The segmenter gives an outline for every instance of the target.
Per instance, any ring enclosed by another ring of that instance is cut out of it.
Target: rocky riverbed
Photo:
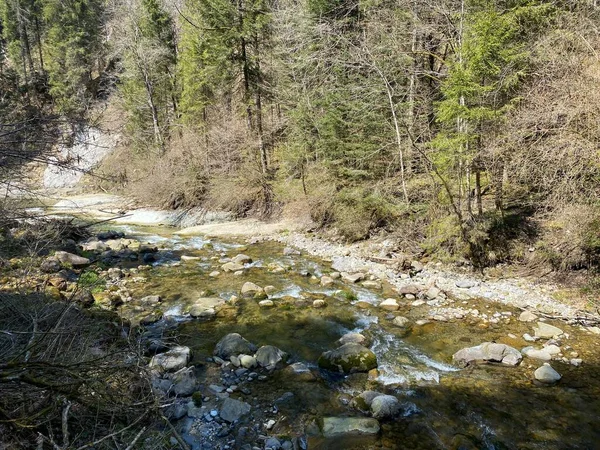
[[[175,234],[167,228],[121,227],[103,231],[45,258],[31,282],[45,287],[49,293],[88,307],[113,309],[140,331],[155,391],[177,433],[170,437],[174,449],[183,441],[193,449],[233,449],[510,448],[593,448],[599,436],[594,420],[600,414],[598,356],[594,349],[600,338],[600,329],[589,323],[548,319],[548,315],[567,315],[573,312],[523,287],[474,279],[445,272],[435,265],[424,266],[415,261],[391,262],[384,245],[379,247],[381,262],[372,261],[373,250],[343,247],[288,233],[273,237],[213,238]],[[14,278],[4,277],[4,288],[12,288]]]

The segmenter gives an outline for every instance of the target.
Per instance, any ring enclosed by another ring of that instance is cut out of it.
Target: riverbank
[[[379,280],[388,282],[399,291],[411,285],[416,285],[423,291],[435,287],[456,300],[479,298],[565,320],[579,320],[590,326],[600,322],[600,316],[589,312],[581,301],[566,302],[556,299],[562,287],[532,278],[509,277],[502,279],[476,273],[467,268],[450,267],[437,262],[423,263],[394,253],[395,243],[391,237],[378,237],[352,244],[339,243],[307,231],[313,225],[302,220],[288,217],[275,221],[267,222],[256,219],[229,220],[227,213],[208,212],[200,209],[178,212],[137,207],[132,201],[118,196],[106,194],[87,194],[60,198],[49,208],[49,212],[63,215],[74,214],[121,225],[166,226],[180,228],[175,234],[181,236],[201,235],[220,238],[242,238],[250,241],[265,240],[276,241],[332,263],[332,269],[342,272],[358,272],[373,276]]]

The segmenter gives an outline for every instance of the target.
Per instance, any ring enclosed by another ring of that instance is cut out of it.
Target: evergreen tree
[[[90,83],[94,75],[98,75],[98,60],[101,56],[104,25],[104,0],[45,0],[44,9],[44,18],[48,28],[45,43],[46,52],[49,60],[47,66],[49,76],[50,92],[59,111],[70,116],[76,116],[86,109],[92,93],[89,88]]]

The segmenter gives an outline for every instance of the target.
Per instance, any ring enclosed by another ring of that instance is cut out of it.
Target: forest
[[[598,441],[600,269],[600,4],[589,0],[0,0],[0,448],[73,449],[327,449],[537,449],[594,448]],[[84,129],[88,136],[110,136],[111,151],[78,187],[84,193],[111,195],[161,214],[200,212],[237,220],[194,231],[125,221],[130,203],[90,219],[76,210],[54,210],[61,193],[38,190],[40,165],[70,170],[77,164],[56,150],[75,145]],[[301,234],[269,225],[302,224]]]
[[[236,216],[309,215],[318,228],[331,229],[346,240],[357,241],[382,231],[404,236],[406,250],[446,260],[471,260],[478,268],[509,261],[551,267],[555,270],[588,269],[597,266],[600,249],[598,134],[599,101],[598,8],[594,1],[367,1],[309,0],[305,2],[193,0],[166,2],[159,0],[2,0],[2,112],[12,122],[59,118],[75,128],[83,123],[115,122],[124,139],[118,152],[104,164],[102,184],[104,189],[121,190],[145,202],[175,209],[196,206],[232,211]]]

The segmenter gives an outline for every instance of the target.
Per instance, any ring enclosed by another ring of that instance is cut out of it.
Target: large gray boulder
[[[256,351],[257,347],[248,341],[239,334],[237,333],[230,333],[223,337],[217,344],[214,350],[213,354],[225,360],[229,360],[230,356],[236,356],[242,354],[252,354]]]
[[[247,403],[237,400],[230,398],[226,398],[223,402],[220,413],[220,417],[224,420],[228,422],[234,422],[238,420],[242,417],[250,412],[251,406]]]
[[[288,355],[284,352],[276,347],[270,345],[266,345],[259,348],[255,355],[256,360],[261,367],[272,368],[276,366],[279,363],[286,360]]]
[[[162,371],[176,371],[185,367],[190,360],[191,352],[189,347],[181,346],[177,346],[167,352],[155,355],[151,360],[149,366]]]
[[[378,364],[376,355],[369,349],[359,344],[353,343],[347,343],[337,349],[325,352],[321,355],[318,361],[319,367],[332,371],[342,373],[368,372],[370,370],[376,368]]]
[[[374,398],[371,403],[370,407],[373,417],[377,419],[387,419],[392,418],[396,416],[400,413],[401,409],[400,403],[396,397],[389,395],[379,395]]]
[[[333,438],[348,435],[375,435],[379,433],[380,429],[379,423],[376,419],[372,418],[342,417],[325,417],[323,420],[323,426],[322,431],[325,438]]]
[[[183,368],[173,374],[171,378],[172,384],[173,382],[172,391],[178,396],[187,396],[191,395],[196,391],[197,383],[197,379],[195,375],[193,367]]]
[[[63,251],[57,251],[54,256],[57,260],[64,264],[69,264],[75,268],[84,267],[90,264],[90,260],[81,256],[70,253]]]
[[[507,345],[489,342],[486,342],[474,347],[465,348],[460,350],[453,355],[453,361],[460,365],[465,366],[474,362],[496,362],[511,366],[516,366],[522,361],[522,354],[517,350]]]

